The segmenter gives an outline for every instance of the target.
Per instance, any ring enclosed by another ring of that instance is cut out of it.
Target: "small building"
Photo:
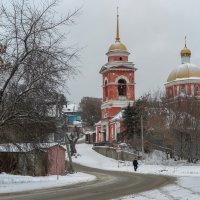
[[[68,105],[63,107],[62,112],[64,115],[65,116],[67,125],[76,125],[77,122],[81,122],[81,117],[79,107],[75,104],[70,104]]]
[[[85,142],[89,144],[92,144],[96,142],[96,132],[94,131],[84,131],[85,137]]]
[[[55,175],[59,174],[60,175],[65,175],[65,149],[63,146],[53,143],[49,143],[33,145],[33,144],[28,143],[26,144],[15,144],[17,145],[9,144],[0,144],[0,172],[4,172],[8,173],[26,175],[36,176]]]

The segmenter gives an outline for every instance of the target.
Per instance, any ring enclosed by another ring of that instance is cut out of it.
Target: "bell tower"
[[[97,134],[103,133],[103,135],[99,140],[107,141],[114,138],[116,139],[116,135],[111,134],[109,126],[110,124],[110,120],[114,117],[124,108],[128,106],[128,104],[133,104],[135,97],[135,81],[134,74],[136,70],[133,62],[129,62],[128,59],[129,53],[125,45],[120,41],[119,24],[119,15],[117,9],[117,21],[116,36],[115,41],[109,48],[106,54],[108,58],[108,62],[101,67],[100,73],[102,76],[102,89],[103,97],[101,109],[101,126],[97,132]]]

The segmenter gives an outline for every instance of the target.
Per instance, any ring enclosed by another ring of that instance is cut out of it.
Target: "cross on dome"
[[[117,21],[116,34],[115,43],[110,46],[109,51],[109,52],[112,51],[127,51],[127,50],[126,46],[122,43],[120,41],[119,26],[119,11],[118,13],[119,8],[117,5]]]
[[[119,16],[118,11],[119,7],[117,7],[117,25],[116,38],[116,43],[117,41],[120,42],[119,31]]]
[[[183,49],[181,50],[180,55],[181,53],[182,63],[189,62],[190,62],[191,51],[187,48],[186,37],[185,35],[185,45]]]

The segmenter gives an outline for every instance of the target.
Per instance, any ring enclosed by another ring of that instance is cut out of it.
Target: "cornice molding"
[[[181,84],[188,84],[189,83],[190,84],[195,83],[199,83],[200,85],[200,79],[194,79],[196,78],[192,79],[189,79],[177,80],[166,83],[165,84],[166,87],[168,87]]]
[[[109,57],[110,56],[128,56],[131,54],[127,51],[122,51],[116,50],[118,51],[110,51],[105,54]]]
[[[111,100],[107,102],[105,102],[101,105],[101,109],[104,109],[113,107],[117,107],[124,108],[128,106],[129,104],[132,105],[133,105],[134,101],[127,101],[129,100],[125,101],[123,101],[117,100],[119,101],[115,100]]]

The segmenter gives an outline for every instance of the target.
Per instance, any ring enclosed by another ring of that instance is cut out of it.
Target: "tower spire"
[[[116,38],[116,42],[120,42],[119,31],[119,18],[118,9],[119,7],[117,5],[117,25],[116,36],[115,40]]]

